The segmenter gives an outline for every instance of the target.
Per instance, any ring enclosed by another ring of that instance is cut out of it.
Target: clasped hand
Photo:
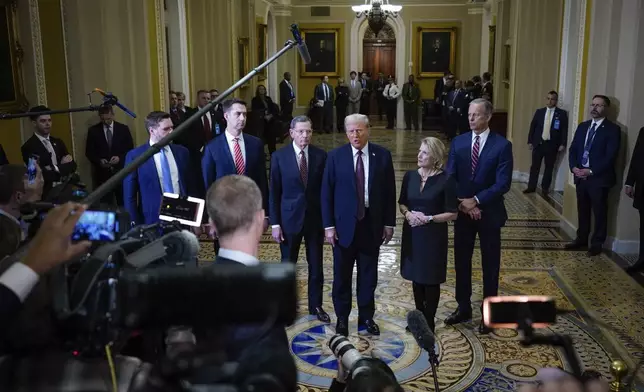
[[[416,211],[408,211],[408,212],[405,216],[406,220],[407,220],[411,227],[415,227],[423,225],[428,223],[429,221],[429,217],[425,216],[422,212]]]
[[[460,203],[459,208],[460,211],[468,215],[471,219],[476,220],[481,220],[481,210],[478,208],[477,203],[475,198],[469,198],[461,199],[459,198]]]
[[[581,169],[576,167],[572,169],[572,171],[575,176],[576,177],[584,179],[590,176],[590,169],[585,168]]]

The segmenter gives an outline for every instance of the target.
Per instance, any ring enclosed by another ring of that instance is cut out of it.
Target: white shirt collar
[[[293,142],[292,144],[294,149],[297,156],[299,156],[302,149],[301,149]],[[306,156],[307,154],[308,156],[308,144],[303,150]]]
[[[243,264],[247,266],[254,266],[259,264],[259,260],[255,257],[251,255],[244,252],[230,249],[220,248],[218,254],[219,257],[225,258]]]
[[[367,142],[363,148],[360,150],[363,152],[363,156],[368,156],[369,152],[369,143]],[[351,145],[353,156],[356,156],[358,149],[357,149],[352,145]]]
[[[45,140],[49,141],[50,135],[44,136],[43,136],[36,132],[34,132],[34,136],[35,134],[40,141],[41,139],[41,142]]]
[[[490,129],[488,127],[485,131],[478,135],[479,136],[480,136],[479,142],[482,143],[487,139],[490,133]],[[475,139],[475,138],[477,135],[473,130],[472,133],[472,143],[474,143]]]
[[[592,127],[592,124],[596,124],[596,128],[600,128],[599,127],[603,122],[605,118],[604,116],[604,118],[594,119],[592,119],[591,125]]]
[[[557,108],[555,107],[551,107],[553,108],[546,107],[546,110],[549,111],[553,111]]]
[[[149,140],[149,145],[151,146],[155,144],[157,144],[150,139]],[[169,149],[170,147],[170,145],[167,145],[162,149],[166,150],[164,149]]]
[[[234,136],[226,130],[225,133],[225,135],[229,143],[233,143],[235,138],[240,138],[239,143],[243,142],[243,133],[240,133],[239,136]]]

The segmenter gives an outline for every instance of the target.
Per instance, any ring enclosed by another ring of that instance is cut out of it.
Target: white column
[[[489,28],[492,22],[492,13],[491,6],[488,2],[484,6],[484,11],[482,15],[481,40],[480,72],[480,74],[489,71],[489,51],[490,47],[493,43],[490,40],[490,35]]]
[[[186,105],[189,105],[189,101],[193,96],[192,91],[190,91],[189,76],[187,28],[186,17],[186,7],[185,0],[167,0],[167,13],[166,24],[168,28],[168,56],[170,65],[169,76],[170,85],[168,89],[182,91],[186,96]]]

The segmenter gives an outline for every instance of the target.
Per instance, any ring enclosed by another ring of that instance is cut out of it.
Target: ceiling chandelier
[[[361,5],[352,6],[352,10],[356,13],[356,17],[359,18],[366,16],[369,26],[373,31],[376,36],[384,26],[388,17],[397,17],[403,6],[389,4],[389,0],[365,0],[365,4]]]

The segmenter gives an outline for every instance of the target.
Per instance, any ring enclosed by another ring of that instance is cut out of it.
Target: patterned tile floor
[[[500,290],[503,295],[520,294],[548,295],[555,297],[560,308],[582,310],[612,327],[610,331],[575,313],[560,318],[552,331],[571,335],[584,368],[597,369],[610,378],[609,365],[612,359],[625,359],[631,368],[644,357],[641,347],[644,341],[644,289],[626,274],[606,254],[590,259],[584,253],[563,250],[563,246],[568,239],[559,228],[559,214],[541,195],[522,195],[523,184],[514,184],[505,201],[511,219],[502,232],[502,257]],[[475,323],[451,327],[441,322],[455,309],[453,249],[450,250],[447,282],[441,287],[442,295],[437,317],[437,336],[440,363],[438,377],[440,388],[447,391],[515,390],[517,382],[533,380],[538,368],[545,366],[569,367],[561,350],[544,346],[523,347],[515,330],[497,330],[488,336],[477,335]],[[402,216],[399,216],[394,241],[381,248],[379,263],[379,282],[376,293],[377,310],[376,319],[383,331],[380,337],[370,337],[356,331],[356,304],[351,321],[350,340],[366,355],[374,354],[386,361],[407,391],[426,391],[434,389],[426,354],[419,349],[411,336],[405,332],[407,312],[414,308],[410,282],[403,280],[399,273],[399,257]],[[324,325],[306,313],[307,273],[303,249],[298,266],[300,318],[287,330],[291,347],[299,369],[300,391],[321,391],[327,389],[338,368],[327,345],[334,333],[335,315],[330,326]],[[421,138],[438,133],[429,131],[419,132],[387,131],[379,127],[373,127],[371,140],[390,149],[393,155],[398,187],[405,171],[416,167],[416,152]],[[325,293],[324,308],[331,313],[332,253],[327,245],[324,252]],[[473,293],[475,318],[482,294],[480,251],[474,252]],[[267,234],[262,240],[260,255],[262,260],[280,260],[278,245]],[[346,142],[343,134],[315,135],[314,143],[328,149]],[[214,255],[209,244],[202,247],[201,260],[212,260]],[[454,234],[450,231],[450,246]]]

